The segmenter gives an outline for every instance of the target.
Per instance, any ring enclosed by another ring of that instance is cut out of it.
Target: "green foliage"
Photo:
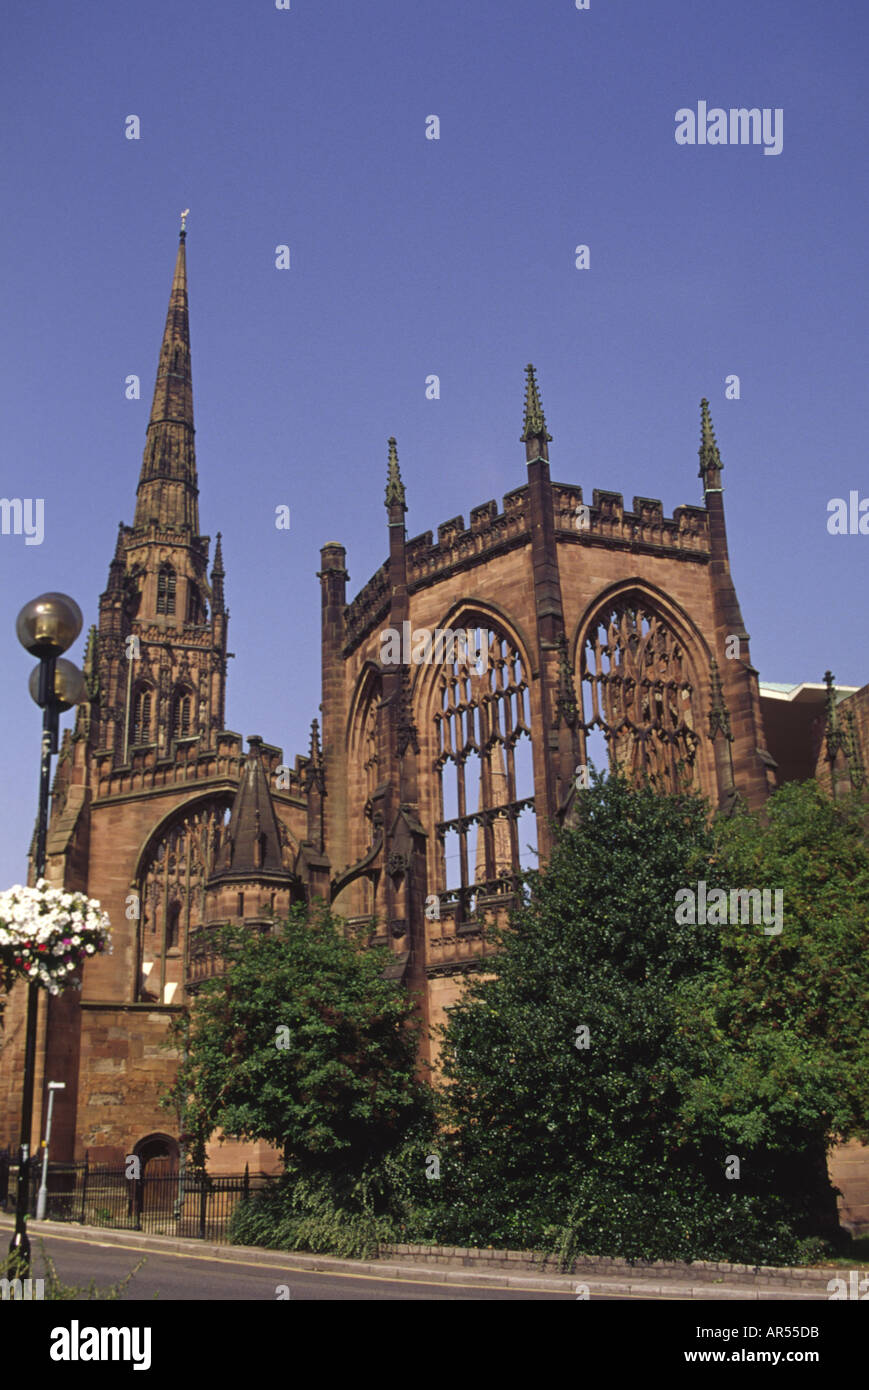
[[[253,1194],[234,1209],[230,1222],[229,1237],[232,1242],[248,1245],[259,1245],[274,1249],[302,1250],[350,1258],[375,1258],[381,1243],[396,1239],[396,1226],[392,1216],[382,1209],[382,1193],[372,1190],[376,1185],[375,1175],[369,1172],[347,1187],[337,1200],[331,1183],[320,1177],[285,1174],[267,1189]]]
[[[865,1060],[853,1066],[845,1051],[858,1043],[860,1006],[866,998],[866,851],[856,823],[815,793],[787,787],[768,803],[768,824],[747,815],[713,828],[703,799],[631,789],[621,778],[599,779],[580,798],[579,823],[561,832],[546,870],[532,876],[533,899],[515,913],[489,977],[472,983],[450,1015],[444,1038],[442,1176],[419,1200],[415,1238],[560,1250],[644,1258],[702,1258],[771,1263],[805,1258],[829,1193],[823,1146],[834,1130],[856,1133],[866,1121]],[[781,937],[765,936],[761,928],[676,923],[676,892],[702,879],[711,887],[783,887],[786,919]],[[725,1161],[733,1153],[742,1159],[740,1179],[725,1178]],[[590,1047],[576,1047],[576,1029],[589,1028]]]
[[[204,1164],[204,1144],[216,1128],[243,1140],[265,1140],[281,1150],[287,1168],[297,1180],[308,1180],[306,1203],[325,1189],[351,1209],[358,1184],[415,1136],[422,1139],[433,1123],[430,1089],[415,1077],[416,1047],[413,1003],[402,988],[382,975],[389,952],[365,948],[363,941],[345,932],[325,909],[311,914],[301,906],[267,935],[229,927],[216,934],[215,945],[225,962],[225,972],[202,985],[187,1021],[175,1035],[186,1056],[167,1100],[184,1116],[185,1137],[195,1164]]]
[[[869,1139],[869,1037],[865,1024],[869,987],[869,861],[861,807],[830,800],[815,783],[787,784],[769,800],[762,815],[741,814],[716,824],[713,866],[720,879],[730,885],[782,889],[782,931],[768,936],[756,926],[731,923],[719,928],[719,949],[709,974],[683,991],[678,1007],[687,1056],[674,1077],[683,1094],[682,1117],[693,1134],[718,1134],[727,1150],[749,1155],[747,1175],[756,1190],[778,1191],[804,1207],[825,1208],[832,1223],[834,1198],[826,1178],[826,1151],[836,1138]]]

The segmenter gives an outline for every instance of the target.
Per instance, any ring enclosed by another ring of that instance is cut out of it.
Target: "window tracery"
[[[471,652],[469,643],[457,644],[453,660],[445,664],[439,676],[439,708],[435,711],[439,812],[436,828],[441,856],[442,903],[454,905],[457,924],[475,917],[482,901],[514,894],[522,870],[531,866],[526,841],[536,841],[528,684],[519,651],[509,639],[496,631],[478,633],[477,652]]]
[[[685,790],[695,784],[697,751],[700,743],[689,662],[683,644],[667,622],[638,594],[621,597],[603,606],[589,624],[581,648],[581,682],[584,729],[587,741],[599,732],[605,741],[610,769],[619,769],[635,783],[647,779],[661,791]]]

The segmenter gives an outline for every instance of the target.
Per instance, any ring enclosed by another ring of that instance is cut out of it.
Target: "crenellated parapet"
[[[625,510],[623,493],[594,488],[591,505],[585,505],[581,485],[551,484],[555,530],[559,543],[567,539],[586,545],[602,545],[607,548],[645,552],[652,555],[672,554],[681,559],[707,563],[710,552],[708,513],[704,506],[682,505],[674,509],[673,517],[665,517],[661,500],[634,496],[632,510]],[[411,594],[530,542],[531,526],[528,485],[523,485],[504,495],[500,511],[494,498],[470,509],[470,527],[460,515],[438,525],[436,542],[429,530],[406,541],[408,590]],[[390,599],[388,560],[368,581],[345,611],[344,656],[350,655],[360,642],[388,616]]]
[[[521,486],[503,497],[503,509],[500,513],[494,499],[471,509],[471,526],[466,528],[462,515],[437,526],[437,543],[432,543],[432,532],[427,532],[409,541],[407,547],[409,588],[411,592],[436,581],[444,575],[473,565],[520,544],[527,543],[530,526],[527,503],[528,486]]]
[[[367,632],[385,617],[389,610],[390,602],[389,573],[389,564],[387,560],[365,584],[356,597],[345,609],[345,652],[353,649]]]
[[[600,489],[593,489],[591,505],[584,503],[582,487],[552,482],[555,524],[560,540],[566,532],[572,539],[585,544],[604,544],[609,547],[644,551],[654,554],[675,552],[683,558],[695,557],[702,562],[708,558],[710,551],[708,515],[705,507],[685,504],[675,508],[672,518],[664,517],[662,502],[658,499],[634,496],[632,510],[625,510],[623,494]]]
[[[93,782],[95,799],[119,798],[164,790],[189,783],[237,782],[244,762],[243,741],[241,735],[228,731],[220,731],[211,746],[200,750],[196,740],[182,745],[171,756],[159,757],[154,746],[133,748],[126,763],[114,766],[111,750],[102,750],[93,754]]]

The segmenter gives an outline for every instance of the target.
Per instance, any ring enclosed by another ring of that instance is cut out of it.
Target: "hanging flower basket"
[[[0,970],[7,991],[18,978],[44,986],[54,996],[69,986],[81,988],[75,973],[88,957],[100,952],[111,953],[109,917],[101,911],[99,902],[82,894],[52,887],[42,878],[35,887],[16,886],[0,894]]]

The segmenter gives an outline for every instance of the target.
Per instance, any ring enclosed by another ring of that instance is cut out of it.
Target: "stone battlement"
[[[559,541],[569,537],[581,544],[602,544],[610,548],[641,550],[651,553],[674,552],[681,557],[705,560],[710,548],[707,508],[685,504],[674,509],[673,517],[665,517],[660,499],[634,496],[632,510],[625,510],[623,494],[595,488],[586,515],[579,510],[585,505],[582,486],[552,483],[554,524]],[[429,529],[406,542],[408,588],[411,593],[437,582],[448,574],[472,567],[497,554],[531,542],[529,488],[525,484],[504,495],[500,512],[495,498],[471,508],[469,528],[461,514],[437,526],[437,542]],[[388,615],[390,602],[389,563],[387,559],[346,608],[345,655],[352,651],[369,631]]]
[[[634,496],[632,510],[625,511],[623,494],[594,488],[591,505],[585,504],[582,487],[565,484],[553,483],[552,488],[556,530],[566,532],[587,543],[596,540],[628,546],[708,555],[709,551],[708,513],[705,507],[685,504],[675,508],[672,519],[664,516],[662,502],[658,499]],[[584,519],[579,508],[588,505],[588,516]]]

